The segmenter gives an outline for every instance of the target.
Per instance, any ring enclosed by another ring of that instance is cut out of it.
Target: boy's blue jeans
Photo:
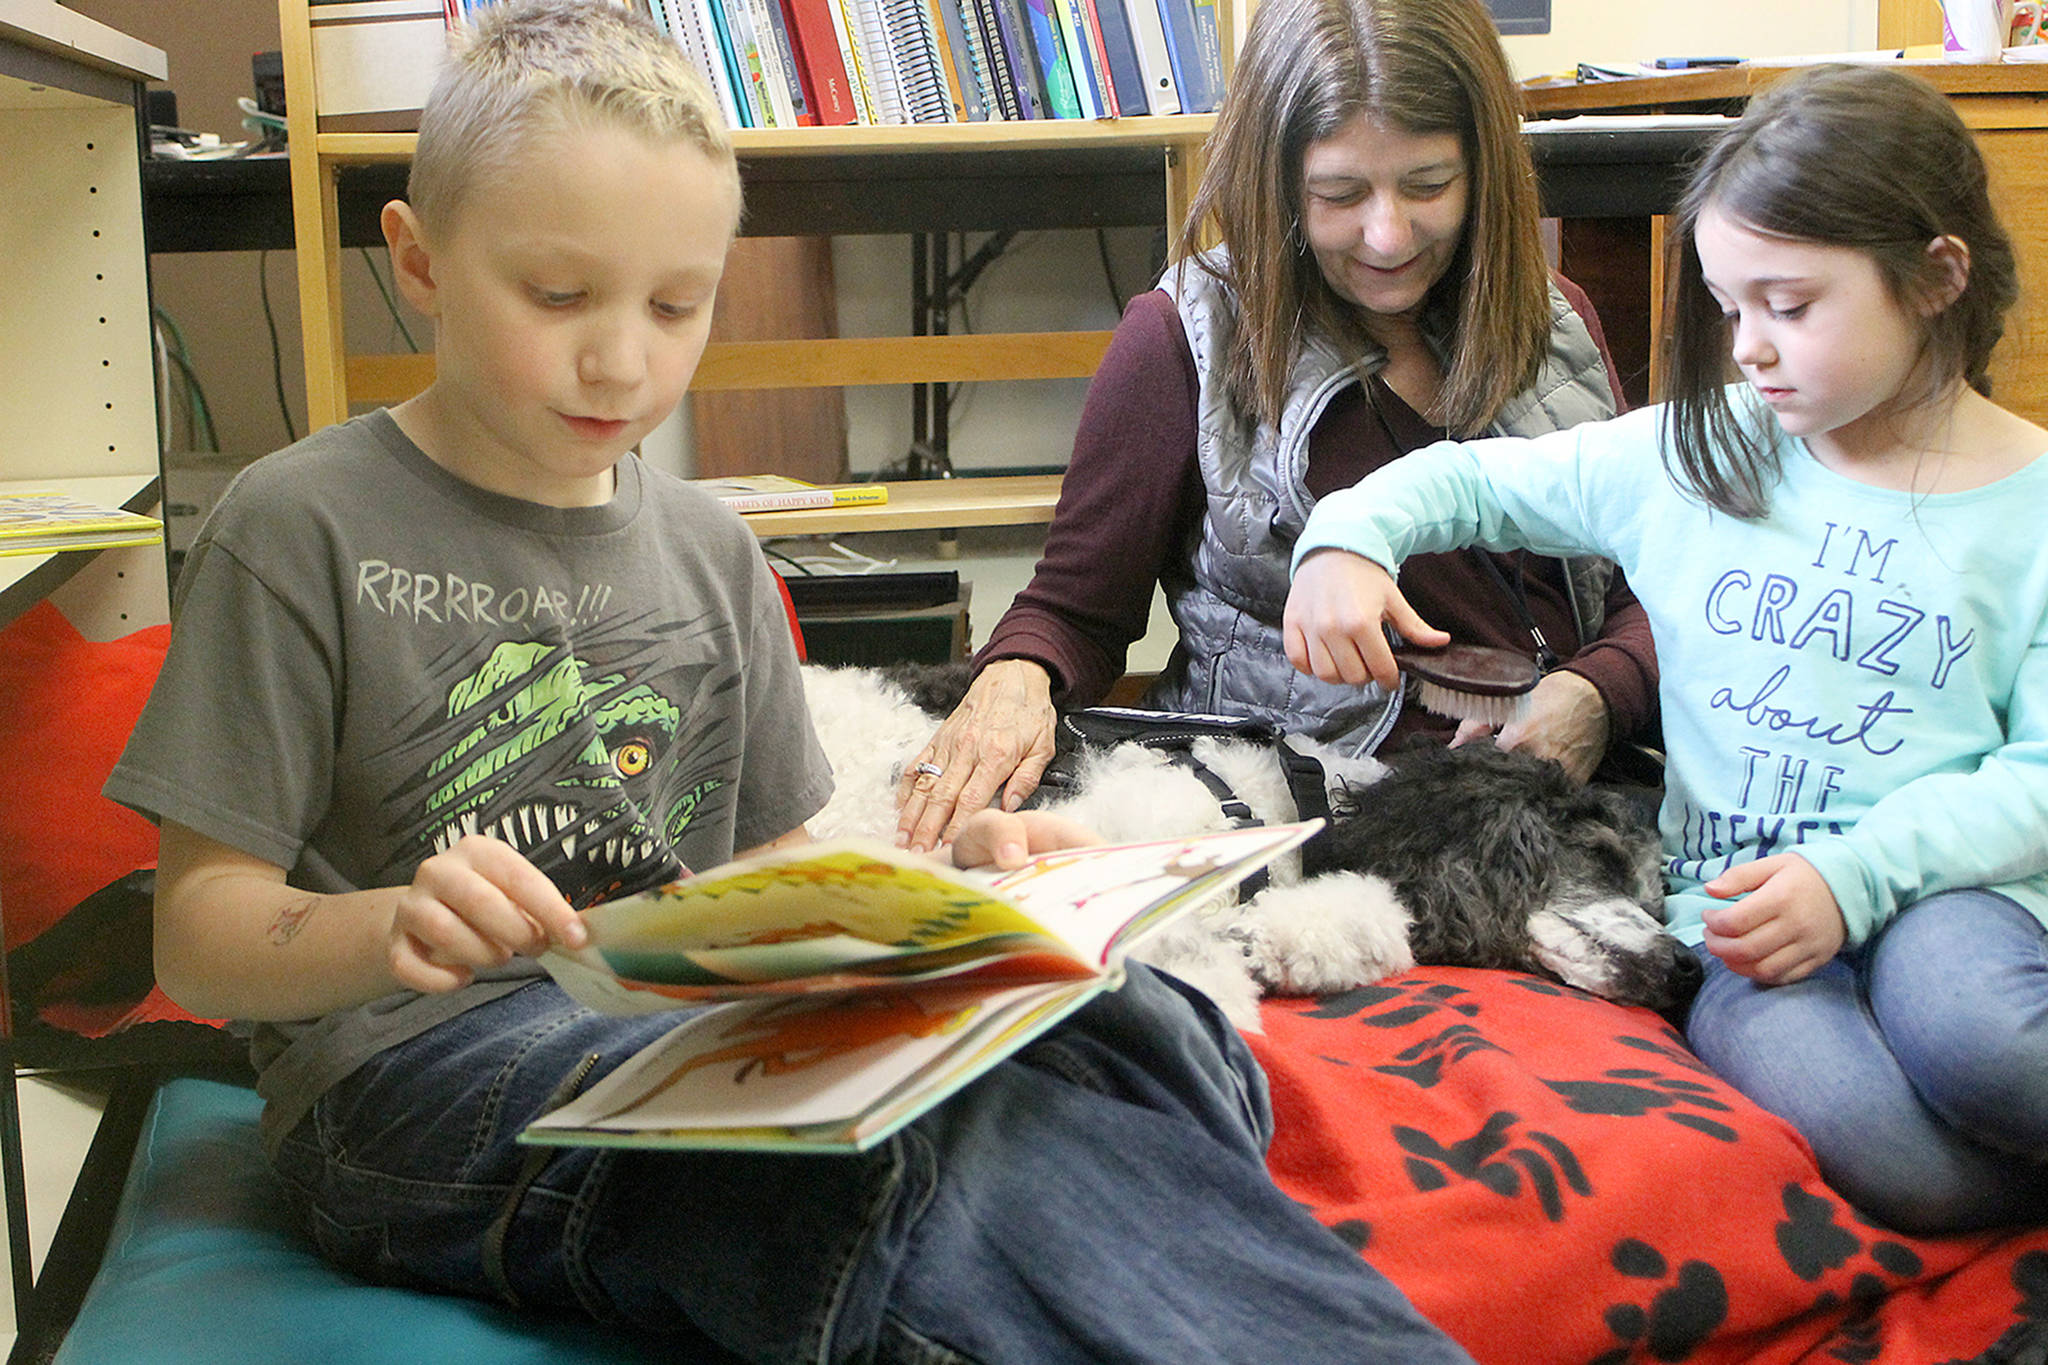
[[[1700,948],[1706,976],[1687,1023],[1689,1040],[1702,1059],[1743,1093],[1787,1120],[1807,1138],[1828,1181],[1864,1213],[1901,1230],[1928,1234],[2048,1220],[2048,931],[2010,899],[1986,890],[1965,890],[1934,895],[1905,910],[1860,950],[1846,952],[1803,982],[1760,988]]]
[[[1262,1156],[1271,1125],[1263,1077],[1231,1027],[1197,993],[1139,966],[1129,980],[878,1148],[855,1157],[521,1148],[511,1140],[590,1053],[592,1079],[674,1024],[674,1015],[627,1021],[590,1015],[539,981],[387,1053],[330,1092],[287,1142],[278,1162],[328,1256],[368,1277],[482,1295],[676,1334],[689,1359],[713,1359],[704,1339],[748,1360],[824,1362],[1261,1362],[1430,1365],[1470,1359],[1415,1312],[1403,1295],[1269,1181]]]

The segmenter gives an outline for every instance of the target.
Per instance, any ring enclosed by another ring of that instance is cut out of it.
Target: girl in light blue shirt
[[[1285,628],[1294,665],[1327,680],[1393,682],[1386,626],[1422,645],[1446,640],[1407,605],[1389,576],[1407,555],[1473,544],[1613,557],[1650,613],[1660,656],[1668,786],[1661,814],[1672,929],[1699,948],[1708,976],[1687,1022],[1691,1043],[1714,1068],[1802,1131],[1831,1181],[1873,1218],[1922,1233],[2048,1219],[2048,558],[2039,552],[2048,496],[2048,432],[1989,401],[1986,369],[2017,287],[2012,248],[1989,203],[1982,157],[1946,100],[1920,79],[1874,67],[1823,67],[1784,80],[1758,99],[1697,169],[1676,223],[1682,248],[1668,404],[1538,439],[1446,443],[1412,455],[1318,505],[1298,543]]]

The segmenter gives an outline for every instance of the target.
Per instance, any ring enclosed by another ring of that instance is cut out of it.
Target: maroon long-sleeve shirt
[[[1185,332],[1169,295],[1154,290],[1131,300],[1089,388],[1054,520],[1033,579],[997,624],[975,666],[1006,658],[1027,658],[1049,669],[1055,702],[1064,709],[1096,704],[1124,670],[1128,647],[1145,634],[1161,567],[1185,552],[1205,507],[1196,451],[1197,375]],[[1600,691],[1616,736],[1643,735],[1654,717],[1657,671],[1647,616],[1618,575],[1608,597],[1605,629],[1597,640],[1580,643],[1557,559],[1516,552],[1490,556],[1510,584],[1521,581],[1531,616],[1555,652]],[[1306,483],[1318,498],[1443,435],[1376,378],[1339,392],[1310,434]],[[1480,563],[1478,550],[1412,557],[1402,567],[1401,590],[1422,617],[1462,642],[1503,646],[1533,656],[1534,644],[1509,594]],[[1456,723],[1408,706],[1388,743],[1395,747],[1424,737],[1447,742]],[[1564,292],[1614,369],[1597,317],[1577,286],[1559,281]]]

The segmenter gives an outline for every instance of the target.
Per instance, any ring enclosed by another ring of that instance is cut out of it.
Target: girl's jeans
[[[1863,1212],[1900,1230],[1927,1233],[2042,1222],[2048,1213],[2048,932],[2013,901],[1992,891],[1968,890],[1933,895],[1904,911],[1863,948],[1844,953],[1805,981],[1762,988],[1699,949],[1707,973],[1686,1025],[1690,1042],[1702,1059],[1743,1093],[1793,1124],[1807,1139],[1827,1180]]]
[[[1290,1365],[1465,1362],[1469,1357],[1416,1314],[1403,1295],[1269,1181],[1262,1157],[1271,1126],[1263,1078],[1239,1038],[1203,998],[1140,966],[1127,981],[879,1147],[856,1157],[521,1148],[512,1139],[591,1053],[592,1080],[676,1021],[595,1017],[539,981],[391,1050],[328,1093],[277,1158],[326,1254],[359,1274],[626,1323],[676,1336],[680,1358],[807,1362],[1286,1362]]]

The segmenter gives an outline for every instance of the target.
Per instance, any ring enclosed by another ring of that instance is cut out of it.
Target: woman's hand
[[[1385,569],[1364,557],[1341,550],[1327,549],[1311,552],[1294,575],[1283,617],[1285,649],[1294,668],[1327,682],[1359,685],[1372,681],[1390,690],[1402,685],[1384,625],[1392,624],[1404,639],[1429,648],[1449,643],[1449,634],[1428,625],[1406,601]]]
[[[1545,676],[1530,693],[1523,714],[1497,731],[1482,721],[1463,721],[1451,743],[1452,748],[1493,733],[1498,746],[1558,761],[1576,784],[1588,782],[1605,755],[1609,734],[1608,708],[1598,689],[1581,675],[1558,669]]]
[[[989,664],[974,680],[963,699],[905,771],[898,790],[898,844],[921,852],[956,841],[967,818],[988,806],[1001,788],[1003,811],[1015,811],[1034,790],[1054,754],[1055,709],[1050,698],[1050,675],[1040,664],[1014,658]]]
[[[1763,985],[1785,984],[1803,979],[1835,957],[1846,940],[1846,925],[1832,891],[1813,865],[1793,852],[1742,863],[1702,886],[1709,895],[1733,899],[1730,905],[1710,907],[1704,914],[1705,945],[1732,970]]]
[[[425,992],[454,990],[472,981],[476,969],[501,965],[515,955],[536,955],[555,943],[577,948],[588,939],[581,919],[549,879],[513,846],[487,836],[471,835],[421,863],[411,884],[401,892],[390,930],[389,957],[392,974],[405,986]]]

